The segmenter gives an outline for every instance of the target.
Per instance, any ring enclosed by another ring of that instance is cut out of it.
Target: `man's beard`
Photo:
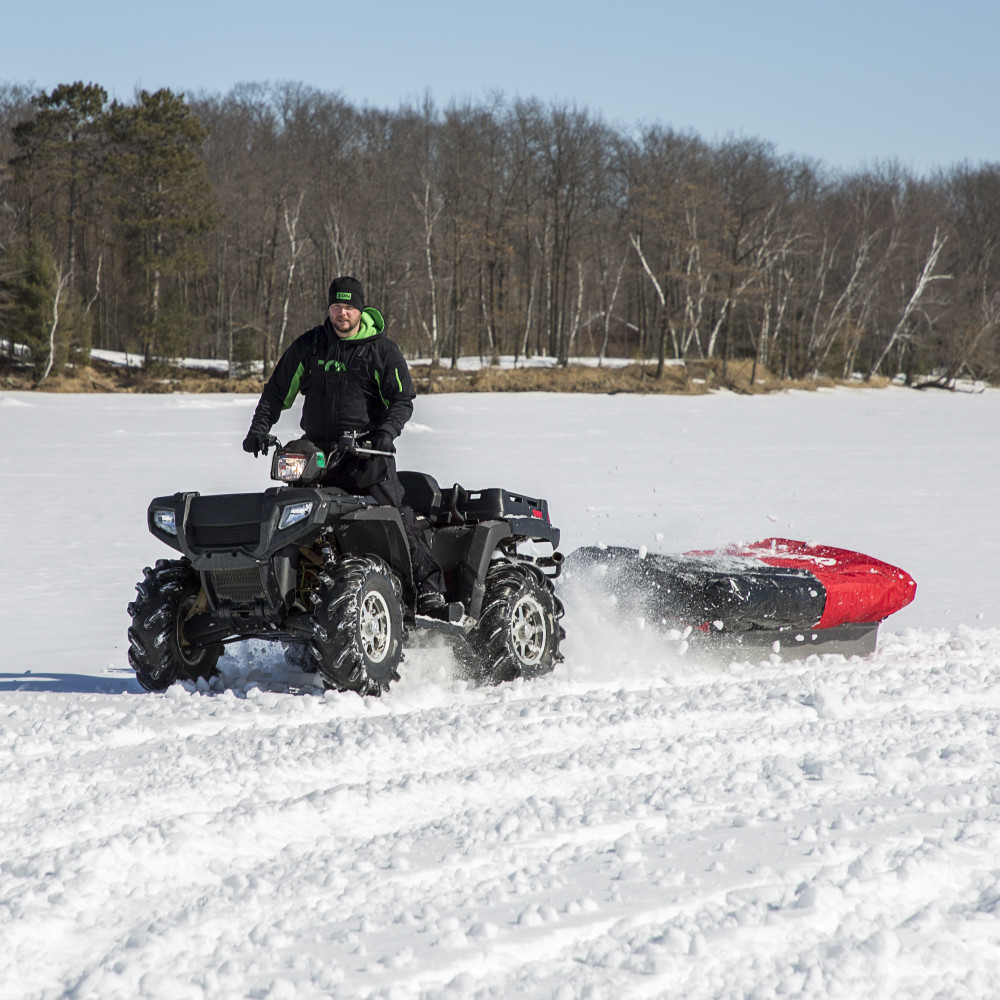
[[[351,326],[351,321],[346,317],[340,317],[335,320],[330,320],[337,334],[351,334],[357,331],[360,326],[360,317],[355,325]]]

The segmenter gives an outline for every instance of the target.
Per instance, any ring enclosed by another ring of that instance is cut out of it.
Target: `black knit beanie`
[[[360,310],[364,310],[364,296],[362,284],[356,278],[348,276],[342,276],[334,279],[330,286],[328,296],[328,306],[337,303],[345,303]]]

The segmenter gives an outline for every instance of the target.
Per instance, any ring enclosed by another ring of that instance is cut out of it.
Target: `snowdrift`
[[[619,547],[583,547],[572,552],[565,561],[567,581],[577,581],[607,595],[618,613],[671,629],[680,628],[693,642],[730,651],[735,646],[796,650],[806,647],[823,647],[823,651],[863,655],[875,650],[879,622],[913,601],[917,585],[908,573],[877,558],[845,549],[781,538],[769,538],[747,545],[732,545],[719,550],[692,551],[679,555],[648,554],[641,550]]]

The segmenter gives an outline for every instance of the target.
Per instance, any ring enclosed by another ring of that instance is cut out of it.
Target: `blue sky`
[[[621,127],[654,121],[715,139],[731,134],[769,139],[780,152],[806,155],[843,170],[893,159],[918,173],[960,162],[1000,161],[1000,95],[995,52],[1000,36],[999,0],[826,0],[701,0],[608,3],[511,0],[343,3],[338,0],[176,0],[170,7],[117,0],[49,0],[41,14],[29,4],[8,4],[0,17],[0,82],[34,84],[43,89],[79,79],[102,84],[115,96],[128,100],[137,87],[225,93],[237,82],[293,80],[342,94],[353,103],[392,108],[430,94],[439,105],[466,98],[476,103],[492,92],[582,105]]]

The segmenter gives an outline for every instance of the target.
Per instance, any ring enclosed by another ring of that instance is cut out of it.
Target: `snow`
[[[422,397],[399,446],[400,464],[473,489],[498,485],[548,498],[566,550],[598,542],[669,553],[780,534],[863,551],[908,570],[919,583],[915,602],[886,622],[873,656],[706,665],[637,623],[610,626],[598,606],[570,605],[564,661],[550,676],[493,689],[470,689],[456,677],[449,651],[434,641],[409,650],[400,682],[381,700],[320,691],[264,644],[229,649],[221,684],[141,694],[125,659],[126,606],[143,566],[169,554],[145,530],[147,501],[182,488],[224,493],[266,486],[266,467],[240,451],[253,397],[0,394],[5,475],[0,486],[0,658],[0,998],[515,997],[763,997],[982,998],[1000,995],[1000,544],[995,527],[1000,394],[921,393],[895,388],[763,396],[659,397],[477,394]],[[284,439],[296,434],[289,414],[276,428]]]
[[[90,351],[91,357],[110,364],[133,368],[143,367],[144,361],[142,354],[131,354],[121,351],[115,351],[95,348]],[[229,362],[225,359],[200,359],[179,358],[169,359],[170,363],[178,367],[223,372],[229,371]],[[259,370],[261,366],[257,364],[252,366]]]
[[[516,358],[512,355],[502,355],[497,360],[495,366],[505,370],[516,368],[552,368],[559,364],[558,359],[552,356],[538,355]],[[92,349],[91,356],[106,363],[129,367],[142,367],[143,356],[119,351]],[[170,360],[175,366],[221,372],[229,371],[229,364],[226,359],[200,359],[180,358]],[[636,363],[632,358],[609,358],[599,359],[595,356],[581,356],[568,359],[568,364],[595,367],[599,365],[611,368],[625,367]],[[486,365],[484,359],[474,356],[459,357],[456,368],[461,371],[478,371]],[[431,365],[431,358],[427,356],[410,359],[410,365]],[[262,364],[258,361],[245,364],[246,368],[260,373]],[[451,370],[451,361],[447,358],[441,362],[445,372]],[[667,365],[682,365],[683,361],[668,359]],[[16,348],[23,352],[26,348],[17,343]],[[0,340],[0,350],[8,343]],[[700,379],[694,379],[695,383],[705,381]]]

